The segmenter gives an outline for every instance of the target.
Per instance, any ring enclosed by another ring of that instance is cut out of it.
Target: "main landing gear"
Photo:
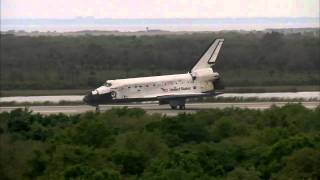
[[[171,109],[177,109],[179,107],[180,110],[184,110],[185,109],[185,105],[178,105],[176,106],[170,105]]]
[[[173,100],[169,102],[169,106],[170,104],[171,109],[178,109],[179,107],[180,110],[184,110],[185,108],[185,99],[180,99],[176,100]]]

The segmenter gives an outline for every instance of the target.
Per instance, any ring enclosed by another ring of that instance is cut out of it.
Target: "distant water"
[[[305,17],[300,18],[225,18],[191,19],[182,18],[180,19],[106,19],[86,18],[64,19],[1,19],[1,31],[15,30],[16,31],[22,30],[30,32],[31,31],[41,31],[43,32],[48,31],[67,32],[74,31],[93,30],[116,31],[143,31],[147,28],[152,29],[157,29],[173,31],[207,31],[230,30],[262,30],[268,28],[288,28],[311,27],[319,27],[319,18]]]
[[[270,98],[293,99],[298,99],[311,100],[309,99],[320,101],[320,91],[316,91],[314,92],[300,92],[278,93],[228,93],[220,95],[218,96],[221,97],[227,97],[248,98],[254,98],[254,97],[266,99]],[[43,102],[47,101],[57,103],[61,101],[82,101],[83,97],[84,96],[74,95],[71,95],[67,96],[28,96],[6,97],[0,97],[0,102],[12,102],[14,101],[19,103],[24,102],[30,102],[28,103],[37,102]]]

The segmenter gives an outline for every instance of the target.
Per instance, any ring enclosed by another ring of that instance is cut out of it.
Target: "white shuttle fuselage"
[[[217,58],[218,54],[223,42],[223,39],[216,39],[191,71],[185,74],[181,74],[157,76],[134,78],[111,80],[107,80],[104,84],[87,95],[84,99],[86,103],[97,107],[100,104],[104,104],[124,102],[146,101],[155,100],[159,101],[159,104],[170,104],[171,108],[175,110],[178,106],[181,110],[185,108],[185,100],[188,98],[206,96],[212,96],[216,94],[217,87],[215,87],[220,78],[218,73],[213,71],[212,65],[213,66]]]

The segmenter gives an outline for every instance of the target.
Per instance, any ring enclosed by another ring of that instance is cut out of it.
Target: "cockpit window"
[[[111,83],[106,82],[104,85],[104,86],[109,87],[113,86],[112,85]]]

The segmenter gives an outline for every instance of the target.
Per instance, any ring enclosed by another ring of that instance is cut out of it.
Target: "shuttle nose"
[[[88,93],[90,94],[85,95],[83,99],[84,102],[89,105],[92,105],[92,93]]]

